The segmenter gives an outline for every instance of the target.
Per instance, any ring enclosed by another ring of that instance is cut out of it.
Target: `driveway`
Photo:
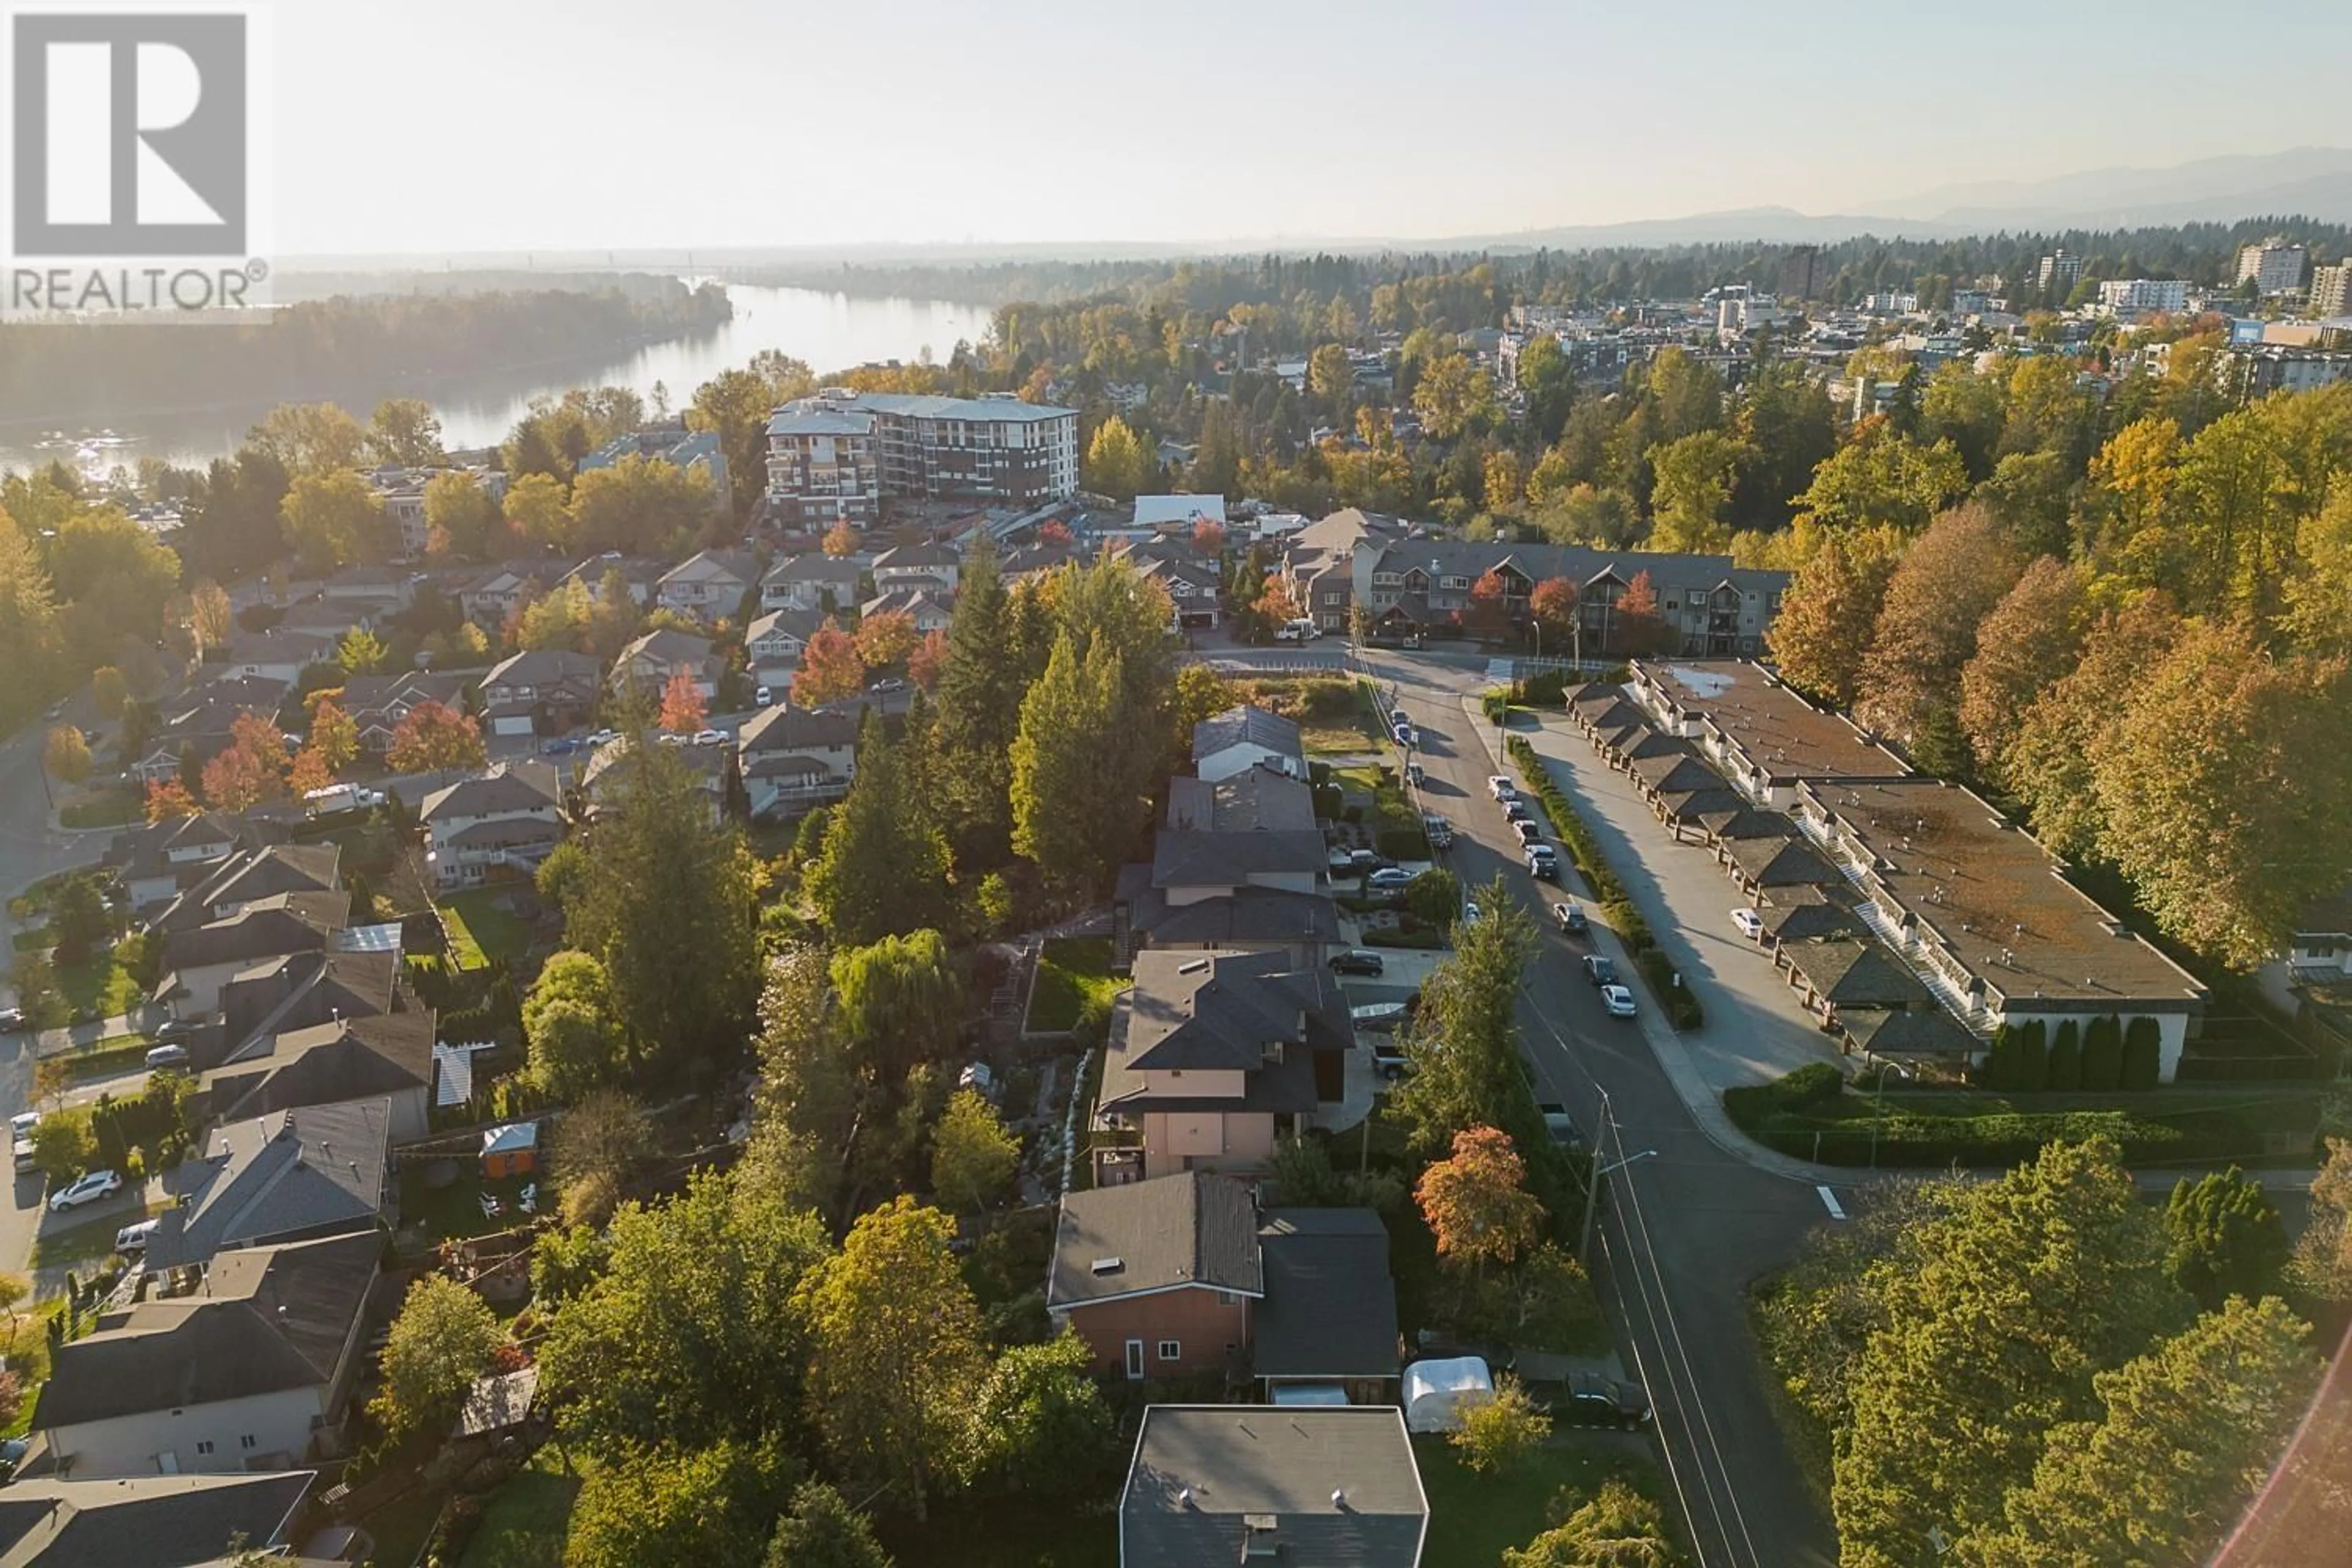
[[[1655,937],[1705,1010],[1707,1025],[1679,1037],[1693,1063],[1715,1089],[1764,1082],[1813,1061],[1843,1064],[1843,1058],[1801,1005],[1765,951],[1739,933],[1729,912],[1745,900],[1704,847],[1678,843],[1642,802],[1630,777],[1610,769],[1564,715],[1546,712],[1540,731],[1516,731],[1533,743],[1553,780],[1575,804]]]
[[[1641,1026],[1608,1017],[1577,961],[1586,950],[1554,931],[1542,910],[1553,889],[1527,877],[1518,846],[1484,783],[1496,769],[1460,699],[1485,687],[1484,670],[1437,658],[1372,651],[1366,661],[1384,688],[1392,682],[1423,737],[1428,805],[1454,819],[1457,838],[1446,859],[1469,887],[1500,877],[1545,932],[1524,984],[1521,1026],[1540,1099],[1563,1102],[1582,1128],[1594,1129],[1605,1161],[1634,1158],[1608,1177],[1591,1268],[1628,1367],[1651,1391],[1668,1482],[1704,1564],[1755,1568],[1806,1568],[1835,1563],[1834,1534],[1814,1508],[1767,1402],[1765,1374],[1745,1318],[1747,1285],[1790,1258],[1806,1233],[1829,1215],[1812,1184],[1758,1167],[1698,1124]],[[1726,1034],[1738,1025],[1727,1005]]]

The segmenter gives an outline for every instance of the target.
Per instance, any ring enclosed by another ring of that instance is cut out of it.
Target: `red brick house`
[[[1089,1344],[1097,1372],[1139,1380],[1222,1373],[1232,1382],[1292,1383],[1335,1385],[1359,1404],[1392,1397],[1401,1363],[1386,1232],[1376,1214],[1363,1209],[1257,1209],[1250,1185],[1233,1176],[1194,1172],[1066,1194],[1062,1202],[1047,1297],[1048,1310]]]

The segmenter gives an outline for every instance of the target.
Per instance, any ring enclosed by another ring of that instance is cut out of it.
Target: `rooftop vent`
[[[1186,962],[1179,966],[1178,973],[1190,975],[1208,972],[1213,968],[1213,960],[1203,958]]]
[[[1091,1264],[1091,1272],[1097,1277],[1116,1273],[1123,1269],[1123,1259],[1116,1255],[1094,1258]]]

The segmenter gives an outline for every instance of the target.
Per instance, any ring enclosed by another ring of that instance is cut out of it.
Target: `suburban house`
[[[273,630],[341,639],[354,631],[373,632],[397,613],[399,606],[391,599],[329,598],[320,594],[292,604],[280,616]]]
[[[1429,1508],[1401,1407],[1202,1405],[1147,1406],[1119,1504],[1119,1568],[1199,1568],[1204,1564],[1349,1564],[1350,1568],[1418,1568],[1427,1533]]]
[[[1214,563],[1148,553],[1137,562],[1138,575],[1158,584],[1171,596],[1173,617],[1171,630],[1212,629],[1219,625],[1223,610],[1223,574]]]
[[[1361,1209],[1279,1209],[1258,1213],[1249,1184],[1229,1175],[1185,1172],[1140,1182],[1066,1194],[1061,1202],[1047,1292],[1047,1310],[1087,1342],[1098,1371],[1139,1378],[1222,1373],[1233,1383],[1310,1384],[1365,1404],[1394,1399],[1402,1362],[1386,1230],[1376,1213]]]
[[[927,589],[885,593],[868,600],[860,606],[860,620],[870,620],[881,615],[902,614],[909,617],[917,633],[922,635],[947,628],[951,619],[951,610],[946,593]]]
[[[272,723],[292,682],[252,676],[210,681],[161,710],[156,729],[142,756],[129,769],[142,785],[179,778],[186,762],[199,766],[232,744],[235,720],[248,714],[262,716]]]
[[[692,476],[700,478],[714,505],[727,505],[730,493],[730,468],[718,431],[689,431],[682,422],[653,425],[619,437],[581,458],[576,468],[582,473],[614,465],[631,456],[667,463]]]
[[[782,609],[768,611],[752,621],[746,629],[746,658],[755,683],[778,689],[788,687],[796,672],[808,643],[824,624],[824,615],[816,611]]]
[[[461,712],[467,679],[458,673],[411,670],[387,675],[352,677],[345,681],[337,705],[353,721],[362,752],[380,757],[389,749],[399,727],[417,706],[431,702]]]
[[[310,665],[334,662],[339,653],[340,634],[281,629],[239,635],[230,639],[224,660],[206,666],[215,680],[257,679],[293,685]]]
[[[1156,837],[1154,861],[1121,868],[1113,905],[1114,952],[1128,957],[1138,947],[1286,952],[1299,968],[1318,964],[1341,935],[1336,907],[1325,883],[1327,856],[1307,782],[1266,764],[1213,781],[1180,775],[1171,779],[1165,829]]]
[[[238,820],[214,811],[133,826],[117,836],[106,861],[121,869],[126,897],[134,914],[168,903],[191,886],[205,879],[236,850],[243,841],[243,826]]]
[[[764,708],[741,727],[736,750],[751,815],[755,817],[787,816],[845,795],[855,776],[859,722],[854,715],[784,706]]]
[[[347,892],[282,893],[251,902],[229,918],[167,931],[163,940],[163,971],[152,996],[180,1017],[201,1016],[218,1010],[222,987],[255,964],[287,953],[325,951],[347,923],[350,900]]]
[[[348,1394],[359,1366],[366,1303],[378,1275],[382,1238],[364,1233],[223,1253],[189,1295],[152,1299],[100,1319],[97,1331],[53,1349],[53,1376],[43,1387],[32,1420],[60,1474],[77,1479],[288,1468],[339,1451]]]
[[[249,903],[283,893],[331,893],[339,888],[340,847],[331,842],[311,845],[273,844],[241,853],[217,865],[210,874],[184,890],[152,924],[165,931],[186,929],[233,916]]]
[[[530,875],[561,841],[565,827],[560,780],[553,765],[541,761],[519,759],[495,764],[484,773],[438,789],[425,797],[418,816],[428,835],[428,858],[439,888],[471,886],[500,878]]]
[[[659,579],[654,597],[663,606],[706,622],[734,616],[761,578],[757,559],[746,551],[705,549],[670,570]]]
[[[148,1245],[146,1267],[156,1271],[203,1265],[231,1249],[362,1233],[380,1246],[377,1230],[395,1193],[390,1185],[390,1111],[383,1099],[327,1103],[227,1122],[213,1133],[201,1158],[192,1161],[181,1185],[184,1201],[161,1215]]]
[[[1129,1380],[1223,1373],[1236,1381],[1246,1373],[1253,1302],[1264,1294],[1263,1265],[1256,1241],[1256,1210],[1248,1183],[1235,1177],[1188,1171],[1155,1179],[1065,1194],[1060,1204],[1046,1304],[1056,1323],[1068,1325],[1088,1344],[1097,1372],[1122,1371]]]
[[[198,1080],[206,1117],[220,1121],[242,1121],[268,1114],[364,1100],[382,1105],[394,1142],[409,1142],[425,1134],[434,1078],[433,1053],[436,1015],[429,1009],[416,1008],[289,1028],[249,1042]]]
[[[491,668],[482,680],[480,693],[490,735],[530,735],[540,732],[559,733],[586,721],[599,695],[604,670],[593,656],[569,650],[546,649],[519,652]]]
[[[1252,705],[1238,705],[1194,725],[1192,755],[1197,776],[1213,782],[1265,763],[1304,780],[1307,771],[1300,729],[1297,722]]]
[[[927,592],[943,599],[951,598],[960,583],[961,558],[955,549],[944,543],[927,542],[888,548],[874,556],[868,571],[877,593],[885,595],[898,593]]]
[[[390,1013],[404,1005],[401,954],[396,948],[351,952],[331,949],[321,952],[297,952],[267,960],[239,973],[221,988],[222,1024],[218,1050],[211,1055],[192,1047],[197,1065],[208,1068],[248,1050],[267,1049],[262,1037],[345,1019],[355,1019]]]
[[[542,594],[551,567],[549,563],[510,563],[491,566],[471,575],[460,585],[457,595],[466,619],[488,630],[498,631],[517,610]]]
[[[226,1475],[150,1475],[127,1479],[64,1480],[45,1477],[18,1479],[0,1491],[0,1563],[11,1568],[205,1568],[226,1561],[227,1544],[236,1540],[266,1555],[291,1546],[290,1531],[316,1473],[307,1469]]]
[[[719,668],[711,640],[665,626],[644,634],[625,647],[616,658],[609,683],[615,693],[635,688],[658,700],[670,680],[680,673],[687,675],[706,702],[715,695]]]
[[[722,744],[665,747],[696,775],[709,806],[711,821],[715,824],[723,819],[734,754],[732,749]],[[608,802],[625,773],[632,753],[630,737],[620,736],[599,746],[590,756],[581,773],[581,791],[586,801],[585,815],[591,821]]]
[[[828,614],[845,610],[859,601],[860,572],[856,561],[813,552],[775,561],[760,579],[761,610],[791,609]]]
[[[1360,548],[1369,545],[1375,550],[1411,535],[1412,526],[1398,519],[1346,508],[1290,533],[1286,541],[1280,571],[1295,604],[1326,634],[1346,634],[1350,628],[1350,612],[1357,600],[1354,589],[1355,558]]]
[[[1145,950],[1133,957],[1134,984],[1114,1005],[1095,1113],[1097,1186],[1195,1170],[1255,1173],[1267,1168],[1277,1139],[1310,1122],[1320,1102],[1340,1100],[1346,1054],[1353,1046],[1352,1026],[1344,997],[1321,968],[1296,969],[1287,954]]]
[[[608,579],[617,576],[621,589],[630,603],[641,609],[650,606],[662,579],[671,571],[671,563],[659,557],[625,555],[617,551],[589,556],[555,581],[554,588],[564,588],[576,581],[592,602],[602,605]]]
[[[320,584],[320,596],[325,600],[373,605],[387,602],[394,610],[404,609],[414,602],[418,575],[404,568],[385,563],[360,563],[342,567]]]

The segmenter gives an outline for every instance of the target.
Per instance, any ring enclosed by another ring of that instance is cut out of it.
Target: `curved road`
[[[1697,1124],[1636,1026],[1608,1016],[1578,963],[1584,951],[1555,931],[1545,910],[1550,886],[1533,881],[1485,781],[1496,769],[1460,699],[1485,688],[1484,664],[1370,651],[1363,666],[1384,690],[1392,685],[1421,734],[1425,804],[1454,820],[1457,837],[1447,860],[1468,887],[1501,877],[1546,934],[1523,986],[1522,1031],[1541,1098],[1565,1103],[1608,1163],[1630,1159],[1606,1180],[1593,1274],[1629,1362],[1654,1398],[1666,1475],[1700,1562],[1711,1568],[1825,1568],[1837,1561],[1833,1532],[1816,1510],[1768,1404],[1763,1370],[1746,1321],[1746,1289],[1753,1279],[1790,1259],[1805,1232],[1830,1216],[1812,1185],[1761,1170],[1721,1147]]]

